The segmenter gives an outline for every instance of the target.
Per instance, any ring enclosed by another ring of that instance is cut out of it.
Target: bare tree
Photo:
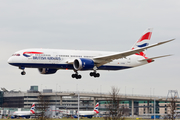
[[[107,101],[107,105],[106,106],[107,112],[105,112],[109,114],[105,117],[105,119],[114,120],[120,120],[124,119],[123,115],[124,115],[126,111],[127,113],[127,109],[125,105],[122,105],[120,104],[121,100],[119,93],[120,90],[118,88],[114,87],[111,88],[110,97],[111,95],[110,99],[105,100]]]
[[[44,96],[40,93],[39,92],[38,101],[38,106],[37,104],[36,108],[38,112],[37,114],[36,112],[36,120],[50,120],[51,118],[50,119],[50,115],[46,114],[48,113],[49,103],[49,98],[45,96]]]
[[[174,120],[176,116],[177,115],[175,111],[177,110],[177,106],[176,102],[177,104],[176,96],[169,98],[171,99],[169,104],[167,106],[169,115],[168,113],[168,115],[169,119]]]

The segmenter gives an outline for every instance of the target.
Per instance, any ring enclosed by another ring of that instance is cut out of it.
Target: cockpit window
[[[11,56],[20,56],[20,54],[14,54]]]

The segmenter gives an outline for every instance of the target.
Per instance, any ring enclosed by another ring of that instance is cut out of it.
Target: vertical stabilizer
[[[30,111],[33,115],[35,112],[35,103],[33,103],[31,107]]]
[[[94,109],[94,111],[97,115],[99,113],[99,109],[98,111],[99,107],[99,103],[97,103]]]
[[[149,29],[145,30],[143,34],[137,42],[133,45],[131,49],[133,50],[133,49],[145,47],[149,45],[149,42],[152,34],[153,28],[147,28]],[[139,55],[144,56],[145,58],[146,54],[146,50],[144,51],[136,54]]]

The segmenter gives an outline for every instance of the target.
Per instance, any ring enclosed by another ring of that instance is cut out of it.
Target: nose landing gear
[[[24,71],[25,67],[21,67],[20,65],[19,69],[23,70],[21,73],[21,75],[25,75],[27,73]]]
[[[22,70],[21,75],[25,75],[26,73],[27,72],[23,71]]]

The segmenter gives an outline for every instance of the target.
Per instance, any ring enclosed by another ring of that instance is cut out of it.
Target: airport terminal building
[[[78,105],[78,94],[79,96],[80,110],[93,110],[94,106],[98,101],[100,103],[99,110],[101,114],[104,114],[106,111],[107,102],[110,98],[108,94],[102,93],[91,93],[79,92],[71,91],[73,92],[61,91],[52,91],[52,89],[44,89],[42,92],[38,91],[38,86],[31,86],[30,90],[27,90],[27,92],[15,91],[7,91],[4,87],[0,93],[0,109],[11,108],[19,108],[28,109],[31,107],[32,103],[34,103],[38,104],[38,97],[41,95],[48,99],[50,107],[51,106],[55,106],[54,110],[55,109],[66,110],[72,110],[77,111]],[[120,104],[127,108],[129,111],[127,115],[133,115],[131,116],[138,115],[149,115],[154,114],[154,102],[155,104],[155,113],[158,114],[167,114],[168,112],[168,106],[169,102],[168,102],[166,97],[161,97],[161,99],[158,98],[160,97],[151,96],[125,95],[121,95],[121,100]],[[180,103],[176,105],[179,106],[178,110],[180,107]],[[177,102],[180,102],[179,98]]]

